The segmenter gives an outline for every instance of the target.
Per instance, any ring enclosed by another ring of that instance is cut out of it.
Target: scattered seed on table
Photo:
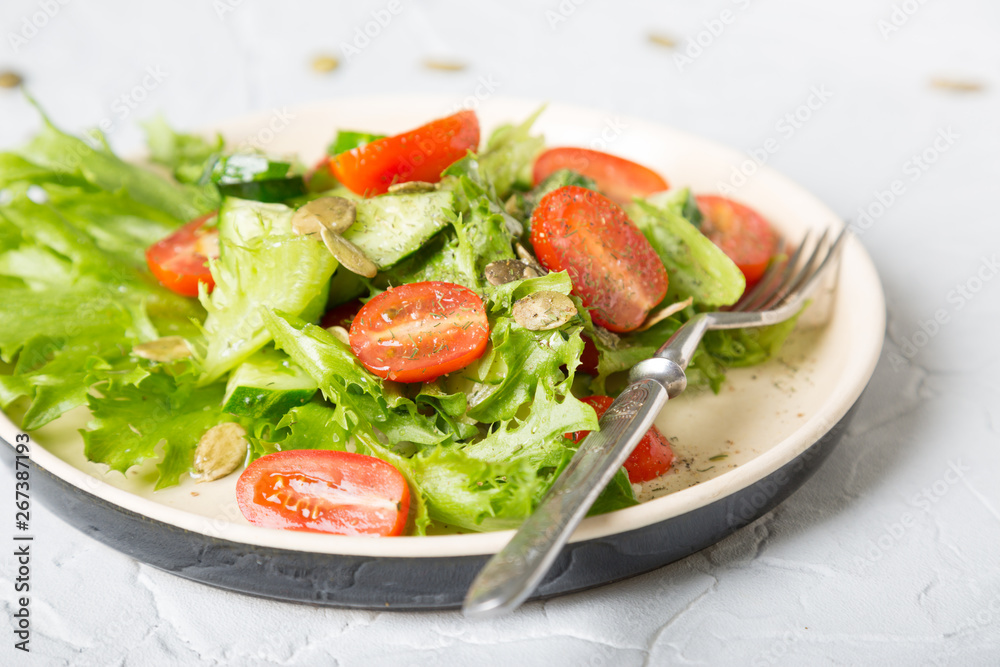
[[[651,33],[648,37],[650,42],[658,46],[671,49],[676,47],[676,40],[669,36],[661,33]]]
[[[971,80],[962,80],[943,77],[936,77],[931,79],[930,84],[932,88],[956,92],[978,92],[984,89],[984,85],[979,82]]]
[[[340,63],[339,59],[333,56],[327,55],[318,55],[312,61],[311,66],[314,71],[320,73],[328,73],[334,71],[339,67]]]
[[[424,68],[443,71],[460,71],[466,69],[466,64],[458,61],[428,58],[423,61]]]
[[[17,73],[8,70],[0,72],[0,88],[5,88],[10,89],[18,87],[23,82],[23,78]]]

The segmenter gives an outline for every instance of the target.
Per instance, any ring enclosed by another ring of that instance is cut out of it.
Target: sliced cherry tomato
[[[668,441],[656,427],[652,426],[636,446],[624,464],[631,483],[637,483],[646,482],[662,475],[670,469],[674,456]],[[581,399],[594,408],[599,419],[613,403],[612,398],[606,396],[596,395]],[[579,443],[590,431],[576,431],[565,436],[574,442]]]
[[[634,197],[643,197],[652,193],[668,189],[669,185],[660,175],[648,168],[624,158],[594,150],[569,147],[559,147],[546,150],[535,160],[533,176],[536,185],[557,170],[568,169],[593,179],[599,189],[613,200],[622,205],[630,203]]]
[[[730,258],[744,274],[748,288],[757,282],[763,274],[772,256],[777,252],[778,238],[765,218],[749,207],[724,197],[712,195],[700,195],[695,198],[703,215],[702,232]]]
[[[368,370],[381,377],[400,382],[428,381],[466,366],[484,353],[489,335],[489,325],[483,302],[477,294],[460,285],[436,281],[406,284],[386,291],[370,300],[353,319],[350,330],[350,344],[354,353]]]
[[[532,213],[531,241],[538,259],[548,270],[568,272],[574,286],[574,291],[591,311],[592,321],[614,332],[628,332],[640,326],[648,314],[666,295],[668,279],[664,265],[641,232],[635,227],[617,204],[600,194],[578,186],[566,186],[555,190],[543,197]]]
[[[321,319],[320,324],[323,328],[338,326],[346,328],[350,327],[352,321],[363,306],[362,302],[356,299],[334,307],[327,311]]]
[[[244,517],[253,524],[264,527],[345,535],[370,535],[393,536],[401,534],[406,524],[411,492],[398,469],[380,459],[355,453],[324,450],[289,450],[266,455],[248,466],[237,482],[237,500]]]
[[[219,258],[218,228],[214,227],[203,228],[205,224],[217,216],[217,212],[212,212],[185,224],[168,237],[149,247],[146,252],[147,263],[154,276],[168,289],[185,296],[198,296],[198,283],[205,283],[210,292],[214,286],[214,281],[207,265],[208,260]]]
[[[475,112],[467,110],[435,121],[411,131],[377,140],[330,158],[331,169],[337,180],[357,194],[371,196],[385,193],[391,184],[413,181],[439,182],[443,170],[466,155],[467,151],[477,149],[480,137],[479,123]]]

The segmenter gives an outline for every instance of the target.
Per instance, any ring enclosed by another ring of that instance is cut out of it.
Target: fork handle
[[[630,384],[602,417],[600,431],[591,432],[582,442],[570,462],[551,487],[534,512],[522,524],[508,544],[489,561],[470,586],[462,610],[467,617],[485,617],[498,615],[516,608],[534,591],[579,523],[649,428],[669,397],[666,388],[657,381],[650,379]]]
[[[569,464],[556,480],[532,515],[525,520],[507,545],[489,560],[470,587],[463,605],[463,613],[469,617],[487,617],[502,614],[519,606],[536,588],[588,510],[650,427],[667,400],[680,394],[687,385],[684,370],[711,321],[707,315],[700,313],[684,324],[653,358],[639,362],[630,372],[630,383],[601,419],[599,431],[591,432],[580,444]]]

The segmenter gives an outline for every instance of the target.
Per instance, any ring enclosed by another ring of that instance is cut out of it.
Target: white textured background
[[[32,653],[29,660],[11,648],[12,557],[2,554],[0,664],[89,665],[229,664],[342,665],[938,664],[993,665],[1000,663],[1000,409],[998,337],[1000,278],[973,280],[1000,249],[996,194],[1000,176],[1000,4],[990,0],[713,1],[696,3],[581,0],[461,2],[399,0],[400,11],[358,55],[346,60],[339,48],[387,2],[110,2],[6,0],[0,6],[0,69],[16,69],[58,124],[75,131],[110,118],[112,144],[126,150],[139,147],[137,121],[162,110],[179,127],[197,127],[247,112],[355,94],[414,92],[473,94],[482,76],[499,95],[558,100],[653,119],[751,151],[775,137],[779,149],[768,161],[850,219],[898,178],[906,189],[861,235],[882,275],[890,307],[886,353],[848,436],[816,476],[779,509],[714,547],[656,572],[591,592],[531,605],[502,621],[468,622],[455,613],[378,613],[330,610],[276,603],[222,592],[153,570],[82,536],[36,504]],[[14,147],[37,126],[37,117],[17,92],[0,90],[0,147]],[[777,125],[819,87],[831,96],[792,134]],[[691,62],[679,67],[674,58],[727,10],[731,19]],[[115,101],[141,83],[149,67],[163,78],[124,119]],[[983,82],[983,91],[962,93],[932,88],[934,76]],[[469,66],[462,72],[429,71],[420,64],[427,57],[458,59]],[[341,55],[341,68],[324,76],[308,66],[317,53]],[[672,35],[680,46],[672,52],[647,41],[651,31]],[[949,320],[928,338],[917,332],[940,309]],[[935,162],[917,174],[909,160],[927,150]],[[10,474],[3,474],[0,505],[13,499]],[[932,148],[939,131],[955,137],[943,152]],[[952,290],[971,281],[979,291],[966,300]],[[13,44],[11,34],[31,37]]]

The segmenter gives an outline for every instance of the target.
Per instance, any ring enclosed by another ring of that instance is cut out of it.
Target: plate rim
[[[885,320],[885,300],[881,282],[870,256],[855,236],[844,246],[844,263],[850,262],[856,273],[848,278],[841,272],[839,287],[849,278],[868,285],[863,314],[869,326],[866,350],[852,349],[854,360],[850,381],[837,383],[838,393],[823,405],[820,411],[771,448],[736,468],[697,485],[617,511],[585,519],[569,541],[578,542],[623,533],[664,521],[694,510],[755,484],[801,455],[842,419],[860,396],[874,372],[884,340]],[[212,538],[257,546],[295,551],[377,557],[412,558],[468,556],[495,553],[512,537],[514,530],[448,535],[395,537],[391,540],[285,531],[238,524],[171,507],[121,489],[72,466],[31,439],[31,457],[40,467],[80,489],[135,513]],[[348,105],[374,106],[392,103],[410,110],[428,106],[446,109],[458,99],[450,95],[385,95],[348,97],[293,106],[293,112],[307,114]],[[748,158],[743,153],[715,141],[653,121],[624,114],[618,115],[642,133],[647,131],[684,138],[729,156],[731,165]],[[757,172],[822,209],[833,219],[841,219],[820,200],[774,168],[762,165]],[[512,122],[540,106],[539,101],[498,96],[483,103],[492,107],[508,107]],[[547,106],[546,114],[607,118],[608,110],[555,103]],[[233,132],[232,128],[261,122],[271,116],[266,110],[238,116],[208,127],[208,131]],[[12,444],[16,435],[24,432],[0,411],[0,437]]]

